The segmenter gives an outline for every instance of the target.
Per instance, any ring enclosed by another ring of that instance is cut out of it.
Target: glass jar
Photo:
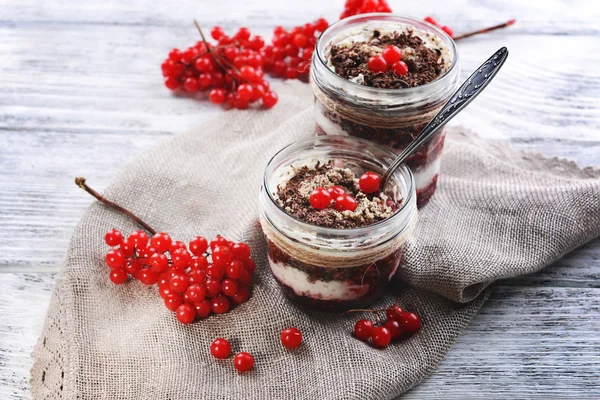
[[[416,196],[412,174],[406,166],[401,166],[393,175],[385,192],[398,208],[392,216],[382,221],[363,227],[345,229],[327,228],[306,223],[286,213],[278,204],[275,197],[278,185],[282,185],[290,178],[294,167],[313,166],[319,161],[323,163],[332,160],[336,167],[350,168],[358,177],[365,171],[374,171],[380,174],[390,165],[396,155],[390,150],[372,142],[356,138],[335,136],[331,137],[315,137],[296,142],[279,151],[270,161],[266,167],[260,193],[260,222],[268,244],[268,256],[270,267],[274,276],[288,296],[298,303],[313,309],[324,311],[339,311],[366,306],[381,296],[400,263],[404,243],[411,233],[417,218]]]
[[[367,139],[392,148],[396,153],[400,153],[416,136],[448,100],[459,84],[459,66],[455,43],[446,33],[434,26],[414,19],[385,13],[364,14],[342,20],[332,25],[322,33],[317,42],[311,70],[311,82],[315,96],[316,135],[347,135]],[[366,24],[372,27],[378,24],[396,25],[400,28],[408,26],[413,27],[427,35],[436,35],[447,50],[447,54],[451,59],[451,63],[447,71],[435,81],[416,87],[397,89],[384,89],[365,86],[340,77],[328,66],[327,59],[330,50],[335,41]],[[424,206],[435,191],[440,167],[440,161],[445,135],[442,129],[406,161],[414,175],[417,193],[418,206]]]

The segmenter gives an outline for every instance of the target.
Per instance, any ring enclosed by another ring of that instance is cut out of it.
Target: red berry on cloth
[[[385,348],[390,343],[392,336],[390,331],[386,327],[382,326],[375,327],[373,330],[371,341],[372,339],[372,344],[376,347],[381,348]]]
[[[234,366],[237,370],[241,372],[245,372],[251,370],[254,364],[254,360],[253,356],[249,353],[245,352],[239,352],[234,358]]]
[[[372,321],[365,319],[357,321],[354,327],[354,334],[357,339],[364,341],[366,341],[371,338],[374,330],[374,325]]]
[[[281,341],[283,346],[289,349],[294,349],[300,346],[302,339],[302,334],[300,330],[294,327],[285,329],[281,333]]]
[[[222,338],[218,338],[211,343],[210,349],[211,353],[215,358],[220,359],[225,359],[229,357],[231,353],[231,344],[226,339]]]

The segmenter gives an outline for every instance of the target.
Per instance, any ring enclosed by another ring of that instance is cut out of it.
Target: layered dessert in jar
[[[344,135],[367,139],[389,147],[398,154],[413,140],[447,101],[458,86],[459,70],[456,49],[453,41],[446,33],[434,26],[409,18],[385,14],[365,14],[345,19],[329,27],[318,40],[311,70],[311,82],[315,95],[316,131],[318,135]],[[414,175],[419,206],[426,204],[436,190],[445,135],[443,128],[406,161]]]
[[[324,311],[339,311],[366,306],[383,294],[389,282],[399,266],[404,245],[416,222],[417,208],[413,177],[409,169],[403,166],[397,170],[384,190],[379,187],[379,177],[396,156],[392,151],[371,142],[349,137],[317,137],[292,144],[275,155],[266,168],[260,195],[260,222],[268,244],[268,259],[273,275],[288,296],[296,302],[309,308]]]

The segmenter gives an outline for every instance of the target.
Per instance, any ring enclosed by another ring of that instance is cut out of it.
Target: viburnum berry
[[[143,269],[138,273],[136,278],[141,282],[146,285],[152,285],[156,283],[158,279],[159,275],[159,274],[150,268],[147,268]]]
[[[215,358],[220,359],[225,359],[229,357],[231,353],[231,344],[226,339],[222,338],[218,338],[211,343],[210,349],[211,353]]]
[[[403,76],[407,74],[409,70],[407,64],[403,61],[398,61],[392,65],[391,70],[397,75]]]
[[[262,98],[263,105],[267,108],[271,108],[276,104],[278,100],[278,97],[275,92],[269,91]]]
[[[175,90],[179,88],[179,82],[174,78],[170,76],[165,78],[164,83],[167,88],[171,90]]]
[[[240,270],[244,268],[243,264],[239,261],[235,260],[231,261],[225,270],[226,276],[227,276],[232,279],[239,279],[240,275]]]
[[[371,56],[368,60],[368,65],[367,63],[368,68],[370,71],[375,73],[386,72],[388,68],[388,64],[383,56]]]
[[[430,16],[428,16],[424,18],[424,22],[425,21],[435,26],[439,26],[438,22],[432,17]]]
[[[177,248],[171,255],[171,261],[174,268],[184,268],[188,266],[191,257],[187,250],[184,248]]]
[[[206,269],[206,275],[207,275],[212,278],[219,280],[225,275],[225,267],[219,264],[209,264]]]
[[[442,26],[441,29],[452,38],[454,37],[454,33],[452,29],[450,27],[446,26]]]
[[[187,92],[192,93],[196,92],[198,89],[198,82],[196,78],[190,77],[184,81],[184,88]]]
[[[369,320],[365,319],[361,319],[355,323],[354,330],[354,334],[357,339],[364,341],[366,341],[372,337],[374,326],[373,322]]]
[[[239,352],[234,358],[234,366],[237,370],[241,372],[245,372],[251,370],[254,364],[254,360],[253,356],[249,353],[245,352]]]
[[[417,314],[410,312],[404,312],[400,321],[400,324],[403,331],[409,334],[412,334],[418,331],[421,327],[421,322],[420,318]]]
[[[118,230],[114,228],[106,232],[104,239],[105,239],[106,244],[112,247],[119,246],[121,245],[123,241],[123,237],[122,233]]]
[[[163,296],[164,301],[166,308],[170,310],[171,311],[176,311],[181,304],[183,304],[183,299],[181,295],[177,293],[172,293],[174,294],[168,294],[165,296]]]
[[[238,279],[241,284],[246,285],[250,284],[252,277],[251,273],[245,268],[244,268],[239,271],[239,277]]]
[[[198,318],[202,319],[207,317],[211,314],[212,310],[211,303],[208,299],[206,299],[195,305],[196,311]]]
[[[346,195],[339,196],[335,199],[334,208],[338,211],[353,211],[357,208],[357,203],[354,197],[350,195],[346,194]]]
[[[192,253],[193,254],[197,256],[201,256],[205,253],[208,248],[208,243],[207,239],[202,236],[196,236],[195,238],[191,240],[189,244],[189,248]]]
[[[228,311],[230,307],[230,303],[227,297],[226,297],[222,295],[219,295],[213,298],[212,297],[211,305],[212,311],[217,314],[221,314],[226,312]]]
[[[193,322],[196,316],[196,311],[195,307],[187,303],[183,303],[177,307],[176,311],[176,317],[181,323],[185,324],[189,324]]]
[[[205,282],[205,287],[207,291],[207,296],[212,298],[215,297],[220,294],[221,290],[221,284],[219,280],[211,278],[207,278]]]
[[[212,103],[217,104],[221,104],[225,102],[226,98],[226,91],[223,89],[216,88],[218,89],[212,89],[209,93],[209,99]]]
[[[329,25],[327,21],[323,18],[319,18],[314,24],[315,30],[319,32],[324,32],[322,31],[326,30]]]
[[[397,340],[401,338],[403,331],[402,329],[399,321],[391,319],[392,320],[388,319],[384,324],[383,326],[389,330],[391,335],[391,339],[393,340]]]
[[[202,256],[194,256],[190,258],[189,267],[193,270],[204,270],[209,266],[208,261],[206,257]]]
[[[316,209],[319,210],[327,208],[331,202],[331,196],[327,190],[323,188],[317,188],[312,191],[309,198],[311,206]]]
[[[125,257],[124,253],[120,250],[117,250],[113,249],[108,251],[105,257],[105,261],[107,265],[111,268],[119,268],[123,266],[125,262]]]
[[[246,271],[248,271],[248,273],[253,274],[256,268],[256,264],[254,260],[250,258],[247,258],[249,259],[243,261],[243,265]]]
[[[156,249],[157,252],[163,253],[169,250],[172,243],[172,239],[166,232],[161,232],[156,234],[151,238],[150,242],[152,247]]]
[[[228,247],[228,240],[222,236],[221,235],[217,235],[217,236],[215,239],[211,240],[210,245],[211,250],[214,251],[217,246],[223,246]]]
[[[204,270],[200,269],[192,269],[188,274],[188,280],[190,284],[202,284],[204,283],[206,278],[206,274]]]
[[[218,26],[214,26],[211,31],[211,36],[214,38],[212,39],[218,40],[225,35],[225,34],[222,28]]]
[[[184,292],[188,287],[189,286],[189,282],[188,277],[184,274],[177,274],[172,276],[170,280],[169,287],[171,290],[175,292],[180,293]]]
[[[300,346],[302,339],[302,334],[300,330],[294,327],[289,328],[285,329],[281,332],[281,341],[283,346],[289,349],[294,349]]]
[[[400,306],[396,305],[391,305],[386,311],[386,318],[389,320],[395,320],[399,321],[401,320],[404,313],[404,311]]]
[[[239,289],[239,285],[237,281],[232,279],[225,279],[222,281],[222,285],[221,292],[225,295],[230,297],[235,295],[238,291]]]
[[[388,65],[392,65],[397,62],[401,60],[402,54],[400,48],[394,45],[390,45],[385,47],[382,53],[382,56],[385,60]]]
[[[188,297],[192,304],[197,304],[204,300],[206,296],[206,289],[205,287],[200,285],[201,284],[193,284],[187,287],[185,294],[186,293]]]
[[[253,93],[253,89],[251,85],[249,84],[242,84],[238,86],[237,91],[237,96],[241,99],[247,101],[249,101],[252,97]]]
[[[373,329],[371,340],[372,344],[376,347],[380,348],[384,348],[388,346],[391,340],[392,336],[390,331],[386,327],[382,326],[378,326]]]
[[[240,286],[237,293],[231,297],[231,301],[235,304],[239,305],[247,301],[250,297],[250,290],[248,286],[244,285]]]
[[[111,281],[115,284],[121,284],[125,283],[128,279],[128,275],[123,269],[119,268],[113,268],[110,273],[109,277]]]
[[[224,268],[226,268],[229,263],[234,259],[234,255],[232,251],[229,247],[223,246],[218,246],[213,249],[212,257],[214,265]]]
[[[123,241],[123,243],[119,246],[119,250],[122,252],[125,257],[131,257],[134,255],[135,251],[135,246],[126,242],[127,241]]]
[[[245,27],[241,27],[235,35],[235,39],[240,40],[247,40],[249,39],[251,35],[251,31],[247,28]]]
[[[126,262],[126,264],[123,268],[127,274],[128,274],[136,278],[141,270],[142,266],[141,262],[139,260],[135,259],[131,259]]]
[[[241,243],[236,243],[231,249],[233,256],[233,260],[244,261],[250,258],[251,254],[251,252],[250,247],[245,243],[243,243],[239,242]]]
[[[132,232],[127,239],[127,243],[135,245],[138,248],[142,248],[147,246],[148,242],[148,238],[147,234],[143,231],[139,230],[135,230],[137,231]]]
[[[364,172],[359,179],[359,186],[360,190],[367,194],[375,193],[379,190],[381,179],[379,175],[374,172]]]

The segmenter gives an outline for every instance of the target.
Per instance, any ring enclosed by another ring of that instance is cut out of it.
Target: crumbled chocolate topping
[[[390,217],[397,208],[397,204],[392,201],[384,194],[367,195],[359,189],[358,179],[350,169],[334,167],[333,162],[329,161],[328,163],[322,164],[318,162],[314,167],[303,166],[294,170],[294,174],[285,185],[278,185],[275,196],[285,212],[303,221],[314,225],[340,229],[361,227],[375,223]],[[344,187],[348,193],[353,195],[358,203],[355,211],[337,211],[332,207],[320,210],[313,208],[310,204],[310,195],[313,190],[320,187],[328,188],[336,185]]]
[[[330,51],[331,61],[336,73],[346,79],[353,79],[362,74],[362,80],[358,79],[357,82],[367,86],[378,88],[391,88],[398,89],[423,85],[437,79],[443,71],[445,61],[442,56],[440,50],[428,48],[420,37],[414,35],[413,31],[401,32],[394,32],[390,34],[382,35],[379,31],[374,30],[371,38],[367,41],[354,43],[350,46],[333,46]],[[385,47],[390,45],[394,45],[400,48],[402,53],[402,60],[408,65],[408,73],[403,76],[398,76],[390,70],[378,73],[371,72],[368,68],[368,60],[371,56],[380,55]]]

